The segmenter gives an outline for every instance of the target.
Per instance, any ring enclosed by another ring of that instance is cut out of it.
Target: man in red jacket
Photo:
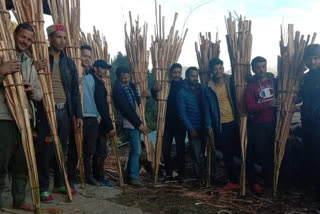
[[[249,139],[247,148],[248,152],[247,158],[248,162],[248,181],[254,192],[259,193],[262,191],[262,187],[257,183],[256,176],[253,165],[256,163],[261,165],[263,170],[264,186],[272,186],[273,164],[273,147],[276,117],[275,98],[275,79],[272,73],[267,73],[267,62],[265,58],[258,56],[253,59],[251,63],[252,69],[255,75],[249,80],[246,92],[246,105],[249,116]]]

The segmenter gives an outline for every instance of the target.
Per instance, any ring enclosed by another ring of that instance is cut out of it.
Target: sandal
[[[33,212],[35,210],[33,206],[29,204],[25,203],[21,204],[23,205],[17,206],[13,206],[14,209],[18,209],[26,211]]]
[[[46,203],[52,203],[54,199],[52,195],[47,191],[42,192],[40,194],[40,198],[41,202]]]

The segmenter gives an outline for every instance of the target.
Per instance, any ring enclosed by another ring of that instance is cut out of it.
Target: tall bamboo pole
[[[286,144],[289,133],[294,112],[297,95],[300,87],[300,82],[302,81],[305,68],[303,61],[304,50],[310,39],[310,34],[305,41],[305,37],[298,31],[294,32],[294,25],[288,24],[287,39],[284,38],[285,33],[282,27],[281,29],[280,50],[280,56],[278,56],[278,96],[279,104],[277,108],[277,123],[275,135],[274,150],[274,187],[273,185],[274,194],[276,194],[281,164],[285,151]],[[315,39],[316,35],[314,32],[311,42],[312,44]]]
[[[138,18],[135,22],[136,24],[134,27],[132,21],[131,11],[129,11],[130,25],[130,34],[129,36],[125,25],[125,45],[128,58],[129,65],[133,75],[133,81],[136,85],[139,92],[141,94],[148,89],[148,73],[149,55],[149,51],[147,51],[147,27],[148,27],[147,23],[144,23],[142,31],[139,26],[139,22]],[[142,120],[144,126],[146,126],[145,112],[146,102],[147,97],[141,97],[141,104],[139,107],[140,116]],[[152,155],[150,150],[150,146],[147,134],[144,134],[144,142],[146,150],[147,156],[148,161],[153,161]]]
[[[169,69],[172,64],[178,61],[182,48],[188,29],[183,33],[181,38],[178,31],[175,31],[175,26],[178,15],[178,13],[175,13],[173,24],[170,29],[168,36],[165,39],[165,17],[161,15],[161,5],[159,5],[159,18],[158,13],[157,4],[155,4],[155,11],[156,19],[155,34],[156,35],[152,36],[151,49],[150,47],[153,68],[152,72],[154,77],[154,80],[160,84],[162,89],[157,93],[157,106],[158,110],[157,117],[157,137],[154,166],[154,183],[157,183],[159,167],[161,157],[162,153],[162,145],[165,122],[166,111],[167,103],[167,99],[170,88]]]
[[[81,35],[81,44],[84,45],[90,45],[92,48],[93,55],[92,59],[96,60],[99,59],[103,59],[108,63],[110,63],[110,56],[108,52],[108,44],[105,37],[102,36],[98,30],[97,31],[94,25],[93,30],[93,35],[92,35],[88,32],[87,37],[83,32]],[[112,93],[110,77],[110,72],[109,72],[104,80],[106,89],[107,91],[107,101],[109,108],[109,114],[111,118],[114,129],[116,130],[115,117],[113,112],[112,97]],[[111,142],[115,158],[116,158],[117,168],[118,173],[119,177],[119,185],[122,186],[124,185],[123,179],[120,157],[118,146],[117,135],[116,135],[112,137],[111,138]]]
[[[238,20],[233,20],[230,12],[229,17],[230,18],[226,18],[227,35],[226,36],[228,50],[232,68],[232,72],[236,89],[236,103],[238,120],[240,128],[241,153],[242,157],[241,170],[240,182],[241,186],[240,193],[243,197],[245,195],[246,179],[246,159],[247,137],[247,116],[245,104],[245,98],[246,82],[247,78],[250,73],[250,65],[252,46],[251,21],[244,19],[240,16]],[[238,28],[235,26],[238,25]]]
[[[19,71],[15,73],[6,75],[6,76],[3,82],[5,89],[5,96],[10,110],[19,130],[20,130],[22,140],[22,144],[27,164],[30,183],[31,189],[32,200],[34,211],[34,213],[41,213],[40,202],[40,197],[37,166],[35,155],[34,146],[30,122],[29,112],[29,108],[28,99],[24,89],[22,75]],[[15,50],[15,44],[13,36],[13,31],[9,15],[9,13],[6,9],[6,5],[4,0],[0,0],[0,59],[1,63],[12,60],[17,58]]]

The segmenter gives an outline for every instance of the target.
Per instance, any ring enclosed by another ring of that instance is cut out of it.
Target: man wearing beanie
[[[320,145],[319,141],[320,137],[320,101],[319,97],[320,91],[320,44],[312,44],[306,47],[304,55],[304,60],[305,64],[309,69],[304,78],[301,89],[301,94],[303,101],[301,112],[302,127],[304,132],[303,137],[303,142],[305,146],[305,150],[306,152],[305,156],[307,161],[306,166],[311,168],[305,170],[310,173],[307,177],[311,179],[310,181],[316,189],[317,201],[320,201],[320,160],[319,156],[320,152]]]
[[[62,25],[52,25],[47,28],[47,32],[50,45],[49,50],[50,68],[52,76],[52,83],[56,114],[57,122],[57,129],[63,151],[66,156],[67,148],[67,143],[72,125],[71,118],[75,116],[77,123],[77,128],[82,128],[82,112],[79,89],[79,84],[77,70],[74,61],[65,55],[64,50],[66,46],[66,36],[65,27]],[[50,163],[53,162],[54,176],[54,187],[53,191],[59,193],[66,193],[66,189],[64,181],[64,177],[59,168],[59,165],[54,154],[55,152],[55,147],[51,137],[50,131],[43,106],[42,107],[39,113],[38,148],[38,164],[41,201],[49,203],[53,201],[53,198],[49,192],[49,173]],[[71,193],[76,194],[75,189]]]
[[[115,136],[115,131],[110,117],[108,104],[107,101],[107,92],[103,80],[106,76],[111,66],[103,60],[96,60],[89,72],[90,73],[83,78],[83,111],[84,119],[83,138],[84,142],[83,147],[84,164],[86,183],[93,185],[104,185],[112,187],[114,185],[104,178],[104,161],[107,155],[107,142],[105,137],[103,141],[99,139],[99,135],[105,136],[108,132],[109,136]]]

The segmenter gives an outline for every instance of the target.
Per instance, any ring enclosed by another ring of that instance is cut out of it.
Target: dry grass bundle
[[[139,26],[139,19],[135,21],[136,25],[134,27],[132,22],[131,11],[129,12],[130,22],[130,35],[129,37],[126,27],[125,23],[125,43],[126,51],[128,58],[129,65],[133,75],[133,81],[136,85],[138,89],[140,94],[148,90],[148,72],[149,56],[149,52],[147,49],[147,27],[149,26],[145,22],[143,26],[143,32]],[[146,126],[145,111],[146,101],[147,97],[141,97],[141,104],[139,107],[140,115],[144,126]],[[144,142],[148,161],[153,161],[153,159],[148,138],[148,135],[144,135]]]
[[[219,57],[220,53],[220,40],[218,40],[218,32],[216,35],[216,40],[214,44],[211,39],[211,32],[207,32],[206,34],[205,32],[205,36],[200,33],[199,36],[199,47],[197,42],[195,42],[195,49],[199,66],[199,71],[200,81],[203,86],[207,85],[210,78],[209,71],[209,61],[214,57]]]
[[[285,152],[285,148],[291,125],[298,91],[299,91],[300,82],[302,81],[305,68],[303,61],[304,48],[308,45],[310,38],[309,34],[306,41],[303,35],[300,35],[299,31],[294,32],[294,25],[288,24],[287,39],[284,38],[285,34],[284,30],[281,31],[280,50],[280,56],[278,56],[278,98],[279,104],[277,108],[277,123],[275,135],[275,144],[274,165],[275,163],[274,172],[274,193],[276,193],[278,184],[278,179],[282,160]],[[312,38],[311,43],[315,41],[316,34],[314,34]]]
[[[92,36],[89,32],[86,37],[82,31],[81,36],[81,44],[84,45],[89,45],[92,47],[92,51],[93,55],[92,58],[93,60],[102,59],[106,61],[108,63],[110,63],[110,56],[108,52],[108,45],[105,37],[101,35],[99,31],[97,31],[94,25],[93,30],[94,32]],[[110,77],[110,72],[109,72],[104,80],[106,89],[107,89],[107,101],[109,108],[109,113],[112,120],[113,126],[116,131],[115,117],[113,112],[112,97],[112,93]],[[123,178],[119,152],[118,147],[117,135],[115,135],[115,136],[111,138],[112,147],[113,149],[114,155],[116,159],[117,167],[119,178],[119,185],[122,186],[124,182],[123,183]]]
[[[152,71],[154,78],[154,80],[160,84],[162,89],[157,93],[157,107],[158,111],[157,116],[157,138],[155,155],[154,168],[154,182],[156,183],[158,178],[158,174],[160,161],[162,152],[162,144],[165,122],[167,102],[167,99],[170,88],[170,84],[169,69],[172,64],[178,61],[187,32],[188,31],[182,32],[183,37],[179,37],[179,32],[177,29],[175,32],[175,26],[178,15],[178,13],[175,13],[173,24],[170,29],[169,33],[167,37],[165,37],[165,17],[161,15],[161,5],[159,5],[159,15],[157,8],[157,3],[155,6],[156,23],[155,30],[155,34],[152,38],[151,49],[150,47],[153,68]]]
[[[83,79],[82,78],[81,56],[80,45],[80,0],[50,0],[48,1],[54,24],[62,24],[65,26],[67,39],[66,52],[67,56],[73,59],[76,65],[78,73],[79,80]],[[78,157],[78,161],[80,172],[81,183],[81,187],[84,188],[85,186],[84,169],[82,155],[82,146],[83,142],[82,129],[76,126],[76,119],[77,118],[73,117],[73,128]],[[82,103],[82,81],[79,81],[79,89]]]
[[[38,175],[35,153],[29,114],[29,108],[28,99],[24,89],[23,80],[22,76],[20,72],[15,73],[6,75],[6,76],[3,82],[5,89],[5,94],[8,106],[19,129],[21,134],[22,142],[28,168],[29,179],[31,188],[33,206],[35,209],[34,213],[41,213],[40,204],[40,197]],[[4,0],[0,0],[0,63],[12,60],[17,58],[15,50],[15,44],[13,36],[13,31],[9,15],[9,13],[6,9],[6,5]]]
[[[239,20],[233,20],[230,13],[228,18],[226,18],[227,35],[226,36],[228,50],[232,68],[232,72],[236,89],[236,104],[240,128],[241,146],[242,161],[240,182],[241,184],[241,195],[245,195],[245,187],[246,181],[245,170],[247,140],[247,119],[245,103],[246,77],[250,74],[250,65],[252,46],[251,21],[243,19],[240,15]],[[237,29],[236,23],[239,27]]]

